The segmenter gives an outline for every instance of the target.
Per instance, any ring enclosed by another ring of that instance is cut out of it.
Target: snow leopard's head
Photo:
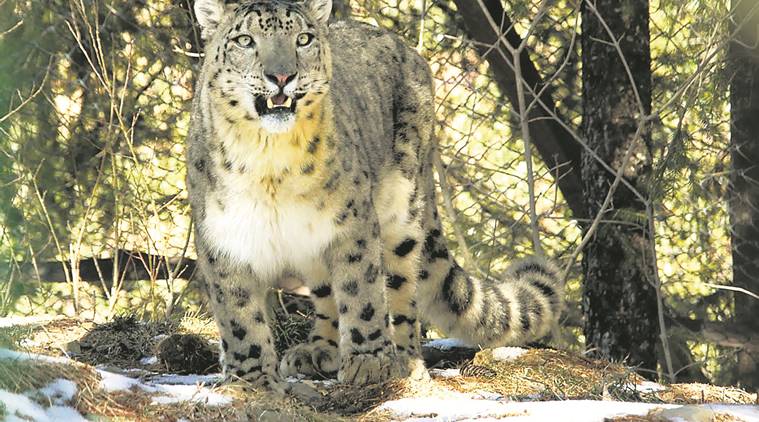
[[[332,0],[264,0],[233,2],[221,0],[196,0],[194,9],[206,43],[204,71],[210,93],[218,109],[230,121],[246,120],[259,122],[262,129],[272,133],[287,132],[293,128],[297,120],[313,114],[305,110],[319,103],[328,90],[331,68],[327,36],[327,25],[332,5]]]

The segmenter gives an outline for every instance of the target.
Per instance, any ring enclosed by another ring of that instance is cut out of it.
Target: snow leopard
[[[361,22],[330,22],[331,0],[261,0],[251,1],[195,0],[194,9],[205,45],[201,70],[196,81],[187,146],[187,181],[198,260],[221,336],[221,360],[226,379],[243,381],[255,387],[286,390],[285,378],[298,373],[310,376],[335,374],[340,382],[361,385],[397,378],[426,376],[420,345],[420,321],[430,322],[441,332],[483,347],[522,343],[546,335],[561,313],[563,288],[556,266],[539,256],[515,261],[500,280],[478,278],[466,272],[449,252],[438,213],[432,162],[437,147],[434,135],[433,78],[427,62],[397,35]],[[279,360],[273,342],[265,294],[287,274],[294,274],[308,289],[315,308],[314,326],[306,342],[290,348]]]

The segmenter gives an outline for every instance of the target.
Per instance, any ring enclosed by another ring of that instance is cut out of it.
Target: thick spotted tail
[[[507,271],[502,280],[476,278],[466,273],[455,261],[448,251],[437,212],[434,182],[431,174],[423,174],[426,204],[422,224],[424,239],[416,296],[421,318],[431,323],[447,335],[484,347],[522,344],[546,336],[556,324],[562,311],[564,287],[557,267],[547,260],[539,257],[531,257],[515,262]]]
[[[564,287],[558,269],[548,260],[537,257],[531,257],[515,262],[507,271],[501,280],[477,278],[466,273],[455,261],[448,250],[437,210],[436,190],[433,166],[428,164],[420,167],[420,185],[423,195],[423,213],[421,217],[422,245],[416,295],[419,317],[451,337],[459,338],[473,345],[488,347],[522,344],[546,336],[556,325],[563,308]],[[424,163],[435,163],[435,141],[423,144],[420,154]]]
[[[451,257],[444,245],[445,240],[437,228],[427,232],[417,296],[421,311],[420,315],[449,336],[461,339],[473,345],[488,347],[522,344],[546,336],[556,324],[563,307],[563,288],[557,268],[547,260],[537,257],[529,257],[516,262],[507,270],[503,280],[479,279],[467,274]]]

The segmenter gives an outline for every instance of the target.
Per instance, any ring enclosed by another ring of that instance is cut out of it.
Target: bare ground
[[[155,404],[153,393],[137,388],[108,392],[101,388],[102,369],[148,382],[162,374],[191,373],[207,374],[217,372],[215,323],[208,317],[187,317],[175,322],[144,323],[125,316],[106,324],[64,318],[42,321],[28,325],[0,328],[0,347],[53,356],[69,356],[74,360],[66,363],[31,360],[23,361],[0,360],[0,389],[18,393],[40,388],[57,378],[69,379],[77,384],[77,392],[70,405],[82,414],[119,420],[158,421],[254,420],[275,421],[303,420],[324,421],[354,420],[375,421],[391,420],[394,416],[377,408],[386,401],[407,397],[430,397],[443,398],[485,392],[510,400],[523,401],[572,400],[614,400],[650,403],[701,404],[707,403],[758,404],[757,395],[735,388],[696,384],[677,384],[651,387],[631,369],[619,364],[589,359],[572,353],[550,349],[533,349],[522,351],[507,359],[489,350],[480,351],[465,367],[455,361],[446,365],[461,368],[458,376],[444,376],[452,372],[437,372],[431,381],[415,382],[398,381],[359,388],[339,384],[301,380],[296,385],[294,398],[265,393],[245,391],[237,386],[210,386],[212,391],[231,398],[227,404],[211,405],[195,400]],[[285,348],[305,325],[291,322],[278,331],[278,344]],[[613,420],[622,422],[668,420],[662,414],[652,410],[648,415],[621,417]],[[741,420],[717,413],[706,420],[735,421]]]

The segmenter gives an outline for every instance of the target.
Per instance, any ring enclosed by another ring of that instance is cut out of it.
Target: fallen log
[[[150,254],[142,251],[118,250],[116,257],[98,258],[91,257],[82,259],[77,262],[79,281],[97,283],[103,282],[109,287],[115,279],[127,282],[132,281],[158,279],[167,279],[172,277],[189,280],[198,278],[196,260],[185,257],[168,257],[161,255]],[[67,282],[67,274],[72,274],[72,267],[70,262],[58,261],[46,261],[35,264],[27,261],[19,266],[24,279],[31,279],[46,282]]]
[[[715,322],[676,316],[677,317],[668,317],[670,324],[680,327],[699,337],[707,342],[726,347],[739,348],[754,354],[759,353],[759,333],[754,330],[750,327],[742,324],[732,323]]]

